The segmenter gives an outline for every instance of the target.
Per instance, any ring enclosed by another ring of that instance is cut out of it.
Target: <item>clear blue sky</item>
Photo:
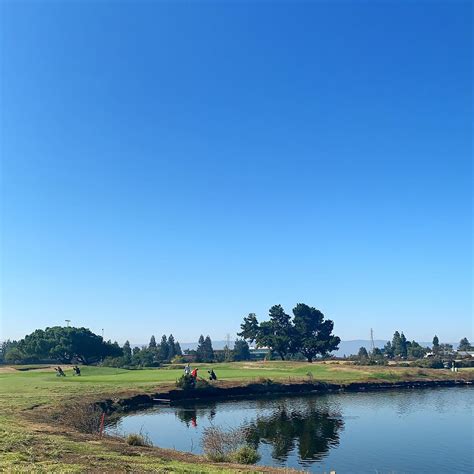
[[[201,332],[217,340],[236,333],[243,316],[252,311],[264,319],[271,305],[281,303],[289,312],[298,301],[314,305],[335,321],[335,332],[344,339],[368,338],[371,326],[377,338],[389,338],[397,328],[411,339],[430,340],[435,332],[445,341],[472,336],[472,168],[472,2],[400,2],[230,2],[202,3],[160,2],[1,2],[2,303],[1,338],[19,338],[36,328],[62,324],[66,318],[119,341],[144,342],[153,334],[173,333],[181,342],[196,340]]]

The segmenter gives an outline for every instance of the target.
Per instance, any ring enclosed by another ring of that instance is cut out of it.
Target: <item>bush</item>
[[[212,461],[217,462],[235,462],[243,464],[254,464],[260,460],[260,456],[256,449],[246,443],[245,431],[241,428],[238,428],[225,431],[218,427],[212,426],[205,429],[202,440],[202,444],[205,455]]]
[[[180,378],[176,380],[176,387],[180,388],[184,390],[201,389],[208,388],[210,385],[208,381],[204,379],[200,378],[196,380],[190,375],[183,374]]]
[[[120,368],[124,366],[127,362],[125,358],[123,357],[105,357],[102,363],[102,366],[107,367]]]
[[[206,456],[211,460],[217,462],[227,462],[232,460],[232,454],[238,451],[245,442],[245,438],[243,430],[239,429],[234,429],[227,431],[225,431],[218,427],[212,426],[205,429],[203,434],[202,441],[203,450]]]
[[[101,419],[103,412],[97,405],[80,402],[74,402],[67,405],[65,410],[58,414],[59,422],[70,427],[72,427],[81,432],[98,434],[100,429]]]
[[[149,435],[144,434],[140,432],[141,433],[134,433],[130,434],[126,437],[126,441],[128,445],[135,446],[140,446],[151,447],[154,445],[153,444],[148,436]]]
[[[186,390],[194,389],[196,384],[196,382],[192,376],[190,375],[183,374],[181,377],[176,380],[176,387]]]
[[[422,359],[412,362],[412,366],[423,368],[443,369],[444,365],[441,359],[437,358],[429,358],[427,359]]]
[[[234,461],[241,464],[254,464],[259,461],[261,457],[257,450],[251,446],[245,445],[233,452],[231,456]]]

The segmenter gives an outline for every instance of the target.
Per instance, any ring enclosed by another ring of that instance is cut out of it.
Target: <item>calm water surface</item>
[[[240,401],[195,403],[169,407],[159,407],[126,416],[108,431],[123,434],[141,431],[148,434],[154,445],[202,454],[201,438],[204,429],[212,425],[228,428],[246,427],[249,442],[256,446],[262,457],[259,464],[298,468],[313,472],[336,470],[338,474],[346,472],[379,472],[474,473],[473,419],[474,387],[457,387],[452,388],[423,389],[360,393],[346,393]]]

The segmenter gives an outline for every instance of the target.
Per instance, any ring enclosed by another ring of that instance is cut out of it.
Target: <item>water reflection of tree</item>
[[[343,421],[338,413],[330,410],[329,407],[319,406],[309,399],[306,403],[299,403],[295,409],[289,404],[280,404],[270,415],[259,416],[256,420],[245,427],[246,431],[247,441],[257,449],[261,442],[272,444],[272,457],[277,460],[285,461],[290,453],[295,449],[295,444],[297,445],[299,456],[302,460],[319,461],[328,453],[329,449],[339,444],[339,433],[343,428]]]

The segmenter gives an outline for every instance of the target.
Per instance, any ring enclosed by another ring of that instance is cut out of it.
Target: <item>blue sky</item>
[[[180,341],[194,341],[202,332],[217,340],[236,333],[243,316],[252,311],[264,319],[271,305],[280,303],[289,311],[299,301],[316,306],[335,322],[335,332],[344,339],[368,338],[371,326],[377,338],[389,338],[395,329],[403,330],[409,339],[430,340],[435,332],[445,341],[472,335],[472,165],[472,4],[468,2],[187,2],[5,2],[1,6],[2,302],[1,338],[18,338],[39,327],[63,324],[66,319],[120,341],[146,342],[151,334],[173,333]]]

